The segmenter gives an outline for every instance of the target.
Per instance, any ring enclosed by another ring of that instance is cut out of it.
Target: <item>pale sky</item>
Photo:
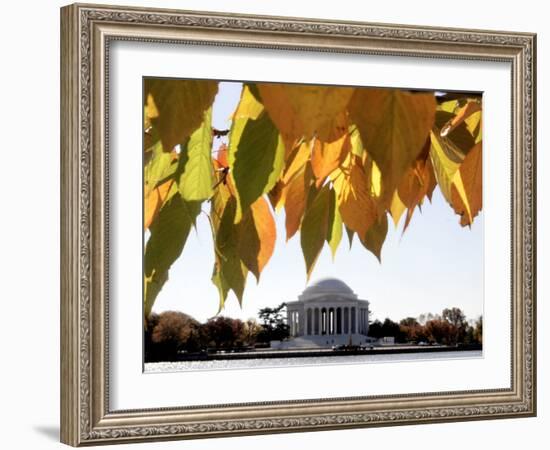
[[[483,313],[483,212],[476,217],[471,228],[461,227],[457,216],[436,187],[431,204],[426,199],[421,212],[417,209],[406,232],[402,234],[404,214],[397,230],[389,217],[389,229],[382,251],[382,264],[355,239],[350,251],[345,231],[334,261],[326,244],[311,276],[311,282],[307,284],[305,264],[301,250],[299,233],[286,243],[284,210],[276,214],[277,238],[274,254],[262,273],[258,285],[253,275],[249,274],[241,307],[233,293],[229,294],[225,307],[219,314],[244,319],[256,316],[260,308],[277,305],[284,301],[293,301],[310,284],[320,278],[335,277],[347,283],[361,299],[369,300],[373,320],[388,317],[396,321],[408,316],[417,317],[423,313],[440,313],[444,308],[456,306],[464,311],[468,319],[474,319]],[[211,230],[206,217],[202,214],[198,217],[196,230],[191,232],[181,256],[170,269],[169,278],[156,300],[153,311],[180,310],[203,322],[217,313],[219,295],[211,280],[214,258]],[[230,124],[228,119],[239,100],[241,84],[222,82],[213,109],[213,127],[220,129],[228,128]],[[220,141],[215,140],[216,148]]]

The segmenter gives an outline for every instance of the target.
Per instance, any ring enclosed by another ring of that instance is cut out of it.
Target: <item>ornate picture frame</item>
[[[189,439],[209,437],[334,429],[534,416],[536,412],[536,123],[536,38],[534,34],[334,21],[75,4],[61,8],[61,408],[61,441],[74,446],[168,439]],[[511,247],[510,326],[511,330],[510,387],[467,391],[429,392],[379,396],[275,401],[195,406],[114,410],[110,407],[109,287],[111,282],[109,267],[109,185],[109,69],[110,45],[116,41],[154,42],[162,44],[196,44],[245,48],[375,55],[451,60],[505,62],[511,67],[511,177],[510,233]]]

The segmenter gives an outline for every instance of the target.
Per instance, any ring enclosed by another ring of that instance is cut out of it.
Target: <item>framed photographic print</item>
[[[534,34],[454,29],[73,4],[61,9],[62,103],[62,222],[61,439],[70,446],[298,431],[532,416],[536,414],[535,283],[535,132],[536,38]]]

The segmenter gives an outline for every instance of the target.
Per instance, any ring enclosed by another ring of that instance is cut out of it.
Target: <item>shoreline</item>
[[[218,353],[185,355],[185,354],[178,355],[175,359],[165,360],[164,359],[145,361],[146,363],[167,362],[232,360],[271,359],[310,357],[330,357],[339,356],[362,355],[400,354],[421,353],[449,352],[460,351],[478,351],[482,350],[482,345],[478,344],[473,344],[458,346],[447,346],[441,345],[427,346],[409,345],[405,344],[399,347],[399,345],[372,347],[350,350],[314,349],[274,350],[260,350],[243,352],[227,353]]]

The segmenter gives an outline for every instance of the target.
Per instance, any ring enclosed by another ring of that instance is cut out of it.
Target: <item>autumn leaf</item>
[[[326,242],[327,242],[330,248],[333,259],[335,258],[336,252],[338,248],[342,238],[343,232],[343,224],[341,215],[339,211],[335,196],[336,195],[330,195],[330,200],[328,216],[328,222]]]
[[[150,161],[144,166],[144,197],[149,196],[150,192],[154,189],[169,176],[174,174],[177,164],[177,155],[173,152],[164,152],[161,143],[159,142],[152,147]]]
[[[411,93],[395,89],[357,89],[349,105],[350,120],[358,127],[363,144],[376,163],[382,174],[383,191],[390,199],[401,178],[419,155],[434,123],[436,106],[435,98],[433,93]]]
[[[462,217],[460,222],[462,226],[470,225],[479,212],[482,208],[482,145],[480,141],[468,154],[461,165],[459,171],[463,183],[464,195],[467,200],[465,203],[459,191],[454,185],[451,194],[452,205],[456,213]]]
[[[440,132],[441,136],[445,137],[451,132],[455,129],[469,117],[473,114],[477,112],[481,111],[481,104],[477,101],[469,101],[461,108],[456,112],[453,118],[452,118],[442,127]]]
[[[381,252],[384,241],[385,241],[388,229],[388,222],[386,214],[382,214],[373,224],[367,231],[363,238],[359,238],[364,247],[374,254],[381,264]]]
[[[178,195],[174,195],[161,209],[156,219],[150,228],[151,234],[145,248],[144,261],[145,293],[145,306],[146,318],[150,312],[157,295],[168,276],[168,270],[173,263],[181,254],[190,231],[200,210],[200,202],[186,202]]]
[[[325,142],[330,141],[329,136],[332,131],[332,120],[339,114],[345,111],[354,92],[354,88],[325,86],[261,83],[257,84],[261,100],[271,118],[281,133],[285,138],[285,142],[303,138],[307,141],[315,137]],[[342,130],[340,135],[344,134],[347,130]]]
[[[351,148],[350,137],[348,133],[342,134],[342,130],[348,129],[347,116],[342,113],[334,119],[333,124],[328,136],[327,141],[322,141],[319,139],[314,139],[311,161],[313,172],[317,180],[316,183],[318,187],[322,185],[327,176],[337,169],[343,161]]]
[[[445,138],[440,137],[437,133],[431,132],[430,137],[431,141],[430,156],[438,185],[443,195],[450,204],[451,202],[451,188],[454,177],[460,166],[464,158],[462,152],[450,141],[445,142]]]
[[[309,280],[316,262],[320,254],[327,236],[329,221],[329,215],[331,196],[334,196],[334,191],[330,189],[329,185],[324,185],[315,197],[306,211],[302,222],[300,235],[302,251],[304,256],[306,267],[307,277]]]
[[[296,176],[292,179],[286,188],[285,203],[285,218],[286,238],[287,242],[299,229],[306,207],[312,181],[312,173],[311,166],[308,164],[303,166]]]
[[[228,292],[232,289],[240,303],[242,300],[246,278],[248,271],[246,267],[240,259],[238,247],[239,237],[239,230],[238,225],[234,223],[234,218],[236,211],[237,203],[235,197],[230,196],[227,200],[221,216],[217,230],[215,228],[215,246],[216,250],[215,263],[212,280],[218,289],[220,294],[220,305],[222,308]]]
[[[211,108],[204,114],[204,119],[200,127],[191,134],[190,138],[181,151],[181,158],[184,159],[183,165],[184,169],[178,180],[178,189],[184,200],[190,201],[199,200],[207,200],[212,194],[214,181],[212,160],[211,157],[212,139],[211,124]]]
[[[409,209],[414,209],[417,205],[421,205],[425,196],[427,196],[430,191],[434,186],[433,181],[435,177],[433,173],[433,167],[429,155],[430,141],[428,140],[425,154],[417,159],[412,167],[409,168],[401,180],[398,187],[398,194],[404,205]]]
[[[283,173],[282,180],[284,184],[289,184],[297,174],[302,170],[306,163],[310,160],[312,151],[312,142],[302,141],[287,157],[285,167]]]
[[[452,114],[442,110],[438,110],[436,113],[435,123],[433,129],[439,138],[443,146],[446,147],[448,153],[452,154],[461,161],[467,154],[475,144],[475,138],[469,130],[468,125],[469,118],[464,121],[459,123],[451,130],[446,133],[441,132],[443,128],[456,117]]]
[[[394,226],[397,227],[399,223],[401,217],[403,213],[407,208],[400,198],[397,189],[393,194],[390,209],[390,214],[394,223]]]
[[[156,217],[161,207],[168,199],[170,197],[175,194],[174,181],[170,179],[152,190],[145,199],[144,204],[144,229],[148,229]]]
[[[249,210],[244,213],[243,218],[238,225],[239,234],[238,245],[238,252],[242,261],[249,271],[253,273],[259,282],[261,272],[272,256],[275,247],[276,235],[275,221],[265,198],[261,197],[251,205]]]
[[[248,117],[238,112],[242,109],[238,106],[230,135],[229,154],[230,175],[236,190],[237,198],[236,223],[242,219],[242,212],[264,194],[270,191],[276,183],[282,171],[284,164],[284,145],[278,131],[264,110],[255,118]],[[240,102],[250,103],[255,101],[253,96],[244,92]],[[258,114],[258,110],[254,110],[254,114]]]
[[[218,89],[218,81],[197,80],[151,79],[147,78],[144,83],[146,108],[145,113],[146,117],[158,131],[164,151],[168,152],[189,137],[193,131],[199,127],[203,121],[203,114],[212,104]]]
[[[285,184],[280,178],[276,183],[274,187],[269,191],[267,195],[270,202],[275,212],[279,212],[284,205],[286,199],[286,195]]]
[[[378,214],[376,205],[371,196],[367,176],[360,160],[357,156],[350,154],[341,168],[334,172],[331,176],[339,208],[340,213],[345,224],[352,230],[358,233],[359,236],[364,236],[367,231],[376,219]]]
[[[461,153],[453,150],[452,144],[445,145],[441,137],[432,132],[431,137],[432,147],[431,145],[430,155],[437,181],[443,195],[450,205],[466,214],[468,222],[471,222],[472,217],[468,199],[461,175],[459,169],[463,161],[461,158]],[[456,200],[458,195],[460,201]],[[453,196],[453,189],[454,191],[454,199]]]

